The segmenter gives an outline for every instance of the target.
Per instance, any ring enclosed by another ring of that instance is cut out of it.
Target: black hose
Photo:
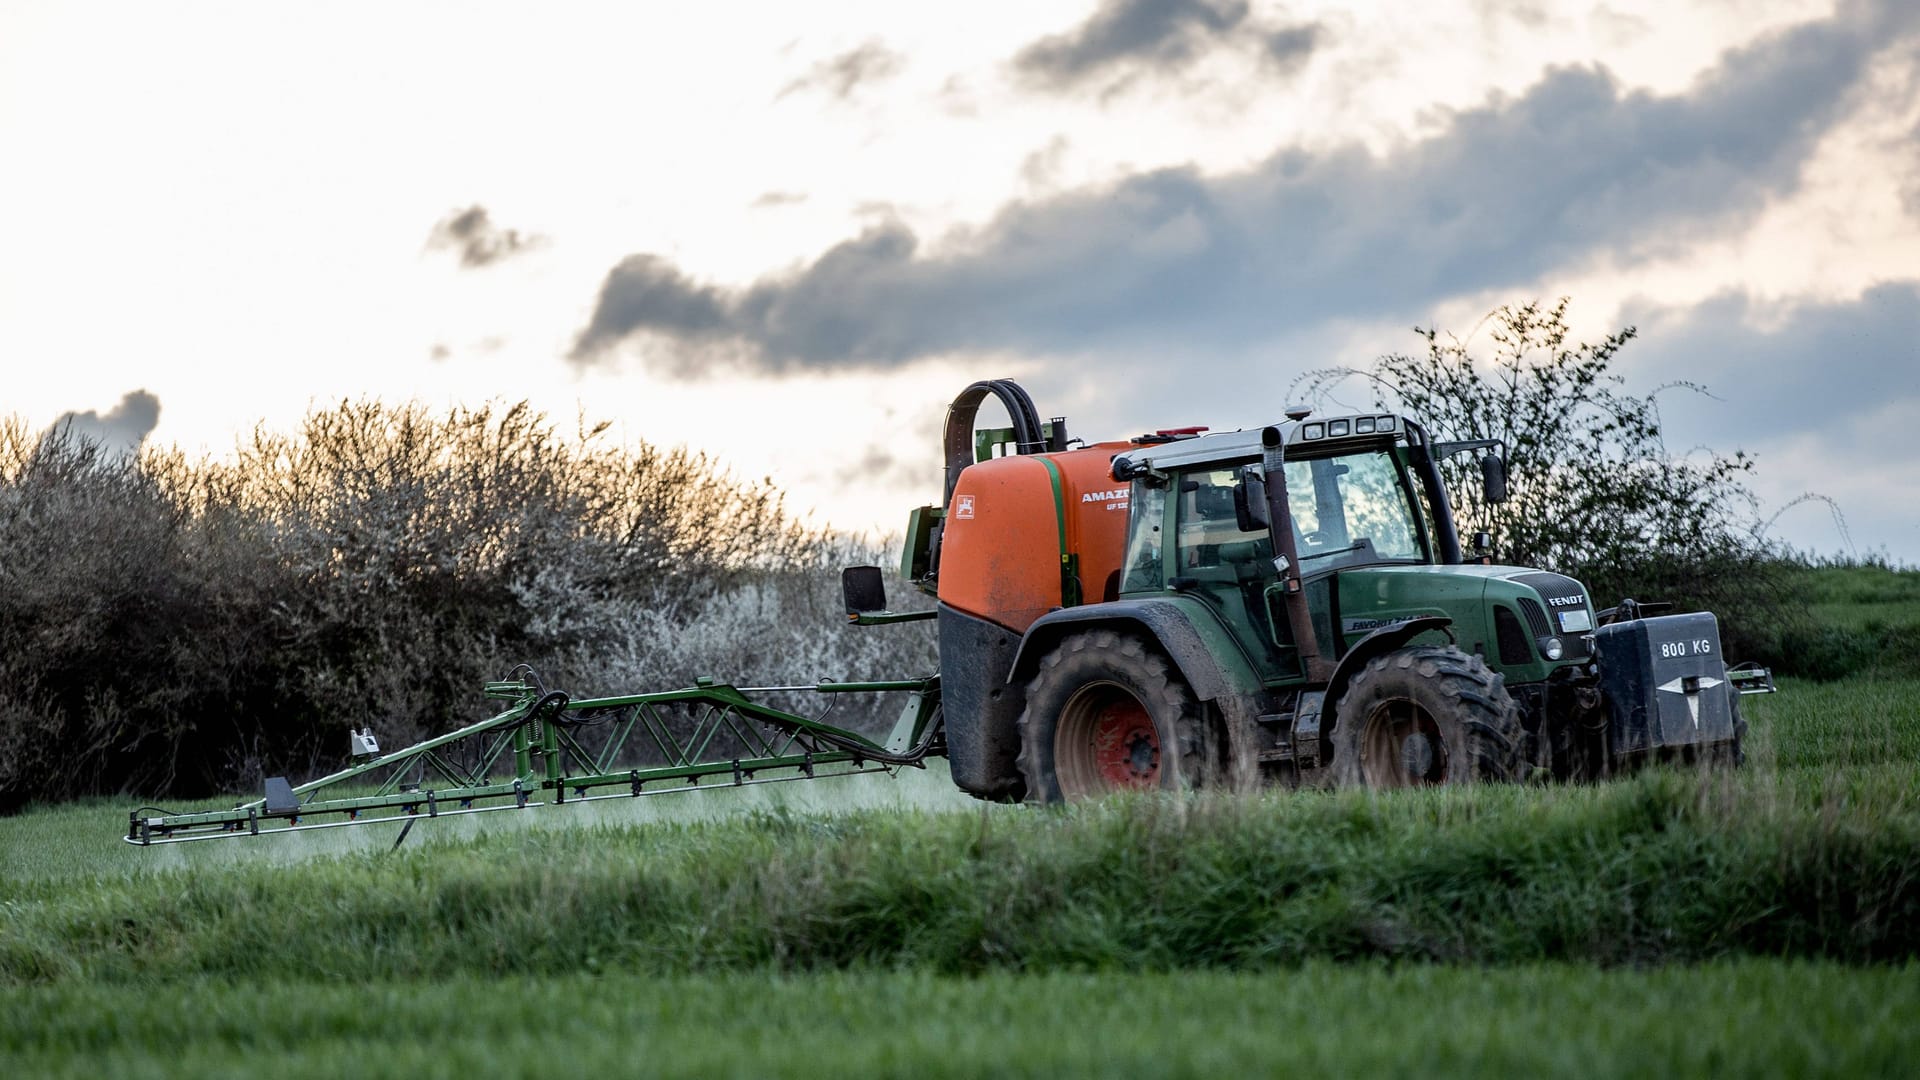
[[[1034,404],[1025,390],[1012,380],[1001,379],[975,382],[962,391],[949,406],[943,437],[946,471],[942,505],[949,503],[961,472],[974,463],[973,426],[980,405],[990,393],[998,398],[1007,409],[1014,432],[1017,452],[1023,454],[1037,453],[1047,449],[1043,428]]]

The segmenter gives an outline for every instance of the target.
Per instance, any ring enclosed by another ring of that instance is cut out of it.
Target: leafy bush
[[[679,685],[697,674],[779,681],[923,671],[933,665],[926,633],[851,633],[838,617],[836,569],[874,555],[788,515],[772,482],[743,483],[697,452],[608,444],[603,425],[565,437],[526,404],[432,413],[421,406],[349,402],[311,413],[293,435],[256,430],[230,461],[193,460],[173,451],[123,459],[60,430],[38,438],[16,419],[0,431],[0,669],[0,806],[114,790],[190,796],[253,782],[264,772],[308,772],[339,759],[348,726],[372,725],[394,746],[485,714],[477,686],[521,660],[535,664],[556,687],[635,690]]]

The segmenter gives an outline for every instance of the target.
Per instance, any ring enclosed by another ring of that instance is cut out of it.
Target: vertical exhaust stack
[[[1269,520],[1277,556],[1276,567],[1280,575],[1287,618],[1304,673],[1310,683],[1324,683],[1330,680],[1332,670],[1320,652],[1299,573],[1299,558],[1290,516],[1284,464],[1284,431],[1270,426],[1262,430],[1263,461]]]

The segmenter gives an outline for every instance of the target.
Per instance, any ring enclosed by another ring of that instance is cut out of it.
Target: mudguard
[[[1023,690],[1044,656],[1065,636],[1083,630],[1103,628],[1138,634],[1155,642],[1181,673],[1196,699],[1216,709],[1222,724],[1209,738],[1223,738],[1225,745],[1206,751],[1229,764],[1228,784],[1246,791],[1258,783],[1257,719],[1263,690],[1260,678],[1228,634],[1209,619],[1196,621],[1179,602],[1168,600],[1124,600],[1062,609],[1045,615],[1028,629],[1007,679]]]
[[[1228,635],[1209,624],[1204,632],[1178,603],[1166,600],[1125,600],[1060,609],[1037,619],[1024,636],[1007,680],[1024,684],[1034,673],[1041,658],[1069,633],[1102,627],[1140,632],[1156,641],[1181,672],[1198,701],[1212,701],[1229,695],[1258,693],[1262,683]]]
[[[1318,706],[1319,715],[1301,718],[1301,724],[1326,732],[1332,731],[1332,724],[1323,722],[1328,718],[1336,718],[1339,700],[1354,676],[1376,657],[1403,647],[1420,634],[1428,632],[1442,632],[1452,641],[1451,619],[1444,616],[1423,616],[1376,629],[1347,649],[1332,674],[1323,696],[1310,702],[1312,695],[1303,695],[1302,709]]]

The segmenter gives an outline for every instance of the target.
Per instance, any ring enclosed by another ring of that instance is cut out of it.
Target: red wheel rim
[[[1092,719],[1090,738],[1095,767],[1101,778],[1115,788],[1149,788],[1158,787],[1160,748],[1152,719],[1136,700],[1125,697],[1107,703]]]

